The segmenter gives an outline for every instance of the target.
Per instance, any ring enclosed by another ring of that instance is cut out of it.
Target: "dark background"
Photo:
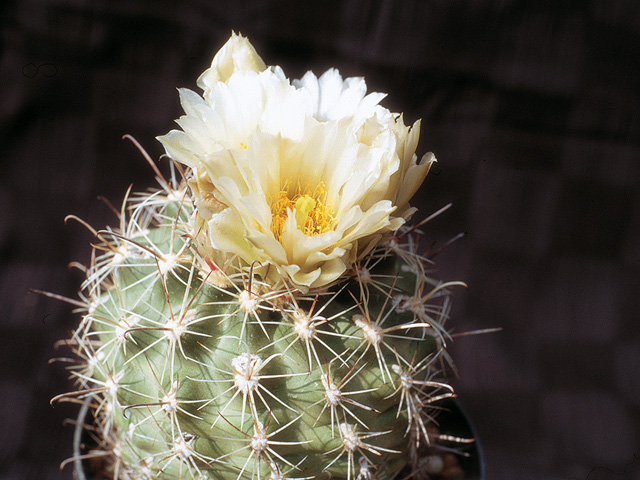
[[[155,158],[163,152],[155,136],[166,133],[181,113],[176,86],[196,89],[195,80],[234,29],[248,36],[268,64],[282,64],[290,78],[336,66],[346,75],[366,76],[370,90],[390,93],[385,105],[423,123],[420,154],[432,149],[440,160],[413,202],[420,207],[417,221],[451,201],[455,205],[426,228],[426,239],[441,244],[461,231],[468,235],[438,255],[439,273],[445,280],[465,280],[471,288],[457,291],[451,327],[459,332],[500,326],[500,333],[458,338],[452,350],[460,372],[459,396],[476,425],[485,452],[488,479],[640,479],[640,48],[640,1],[503,0],[293,1],[168,1],[24,0],[2,3],[0,61],[0,480],[71,479],[71,470],[58,471],[59,462],[70,455],[72,428],[62,424],[77,409],[64,403],[52,408],[47,400],[69,388],[62,365],[48,366],[54,343],[78,322],[66,304],[27,293],[33,287],[74,297],[82,275],[65,267],[71,261],[87,262],[92,235],[77,223],[63,224],[64,215],[74,213],[98,228],[117,221],[98,194],[118,205],[130,182],[139,190],[153,185],[153,174],[133,146],[120,138],[132,133]]]

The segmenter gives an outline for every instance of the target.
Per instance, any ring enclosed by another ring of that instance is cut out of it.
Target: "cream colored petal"
[[[265,234],[256,230],[248,230],[247,237],[248,241],[259,251],[263,252],[263,258],[264,262],[270,263],[276,266],[287,264],[289,263],[286,253],[281,243],[276,240],[272,235]]]
[[[250,73],[233,75],[228,83],[220,83],[215,86],[208,101],[209,106],[220,118],[224,119],[223,132],[222,136],[227,146],[237,148],[246,143],[247,134],[258,128],[264,108],[264,92],[258,75]]]
[[[432,164],[437,161],[433,153],[429,152],[422,157],[421,161],[417,165],[415,163],[407,168],[401,185],[397,190],[397,196],[394,202],[400,207],[402,207],[408,203],[411,198],[422,184]]]
[[[377,137],[379,135],[388,127],[384,123],[380,121],[378,114],[375,115],[367,119],[359,128],[356,134],[359,142],[365,145],[371,145]]]
[[[281,270],[287,274],[295,286],[304,291],[310,288],[317,288],[328,284],[338,279],[346,270],[347,266],[343,257],[326,260],[322,259],[318,259],[317,268],[301,268],[296,265],[281,266]]]
[[[231,205],[237,202],[242,198],[253,193],[263,194],[268,192],[274,182],[272,177],[279,174],[280,140],[271,136],[256,132],[248,138],[248,148],[228,149],[208,155],[203,161],[203,165],[216,188],[224,198],[223,203]]]
[[[201,117],[197,117],[192,115],[193,116],[184,116],[177,120],[176,121],[185,133],[197,147],[197,150],[206,154],[220,150],[222,147],[219,135],[213,135],[212,129],[208,128]]]
[[[246,238],[246,231],[243,219],[235,209],[228,208],[217,214],[214,214],[207,224],[209,228],[209,239],[213,248],[224,252],[228,252],[237,255],[249,264],[254,260],[263,261],[263,258],[253,246]]]
[[[400,120],[394,124],[394,129],[399,139],[399,143],[398,154],[402,160],[403,165],[409,165],[413,160],[419,139],[421,125],[421,121],[417,120],[410,128],[405,127],[401,116]]]
[[[384,196],[395,201],[398,191],[404,180],[408,168],[416,163],[417,158],[414,153],[419,139],[420,121],[416,121],[410,128],[405,126],[403,121],[402,114],[390,125],[397,140],[396,152],[401,162],[400,168],[398,169],[397,173],[392,176],[389,183],[389,192]]]
[[[310,237],[298,231],[297,238],[293,245],[290,254],[290,260],[294,263],[302,265],[305,270],[311,267],[316,268],[319,261],[326,261],[334,258],[343,256],[345,251],[349,249],[349,245],[338,246],[341,239],[336,235],[326,235],[320,240],[319,235]]]
[[[321,123],[311,118],[307,118],[304,127],[304,137],[301,142],[288,142],[282,151],[280,177],[284,181],[288,179],[302,179],[309,184],[312,188],[322,182],[327,193],[328,200],[336,206],[340,197],[340,189],[349,176],[359,147],[356,141],[351,139],[340,123],[334,122]]]
[[[389,217],[395,208],[390,201],[384,200],[379,202],[363,213],[362,217],[354,227],[344,235],[340,243],[342,245],[352,242],[360,238],[382,231],[387,231],[390,224]]]
[[[341,119],[347,117],[352,117],[356,123],[361,123],[366,118],[372,115],[375,107],[386,95],[379,93],[372,93],[366,96],[366,83],[362,77],[352,77],[344,80],[336,69],[330,69],[318,78],[311,72],[307,72],[300,80],[296,80],[292,83],[299,88],[308,92],[313,102],[311,113],[316,119],[323,121]]]
[[[287,254],[287,258],[289,262],[300,266],[302,272],[317,268],[321,263],[343,255],[346,249],[335,244],[341,239],[335,232],[313,236],[307,236],[298,229],[296,224],[294,212],[291,212],[285,223],[280,241]]]
[[[173,130],[162,136],[156,137],[157,140],[161,142],[169,156],[175,160],[193,168],[197,167],[205,153],[200,146],[182,131]]]
[[[301,269],[301,272],[309,272],[320,271],[320,276],[326,276],[330,268],[336,276],[331,278],[330,282],[334,280],[346,270],[350,255],[348,250],[337,247],[328,253],[320,252],[312,252],[307,258]]]
[[[358,198],[358,202],[363,210],[367,210],[374,204],[382,199],[394,200],[394,198],[389,198],[389,192],[392,180],[399,170],[400,162],[396,155],[383,149],[380,150],[376,149],[375,152],[378,156],[378,162],[369,175],[362,191],[362,195]]]
[[[246,71],[257,72],[265,70],[266,66],[265,64],[249,41],[241,35],[233,33],[231,37],[213,58],[210,69],[208,69],[198,78],[197,83],[200,88],[204,90],[205,97],[209,96],[211,90],[216,83],[227,81],[234,73]]]
[[[278,270],[284,274],[294,286],[304,291],[308,290],[315,281],[317,280],[321,273],[321,269],[319,268],[310,272],[302,271],[298,265],[292,264],[286,265],[279,266]]]
[[[254,193],[249,195],[245,196],[240,199],[240,202],[244,208],[244,212],[249,215],[251,219],[249,222],[253,221],[257,224],[258,230],[262,232],[267,232],[271,233],[270,229],[271,225],[271,210],[263,193]]]
[[[310,284],[310,288],[318,288],[326,285],[339,279],[339,278],[347,269],[351,262],[346,261],[342,258],[337,258],[326,262],[325,262],[320,270],[320,274],[315,281]]]
[[[260,121],[260,126],[261,130],[272,135],[278,135],[284,138],[297,142],[302,140],[305,129],[305,120],[308,109],[306,105],[309,101],[308,95],[304,91],[300,91],[296,89],[287,82],[281,82],[274,86],[272,93],[266,96],[265,108]]]
[[[184,131],[193,141],[197,143],[204,152],[210,152],[221,149],[219,142],[224,143],[225,137],[225,129],[222,121],[216,113],[211,110],[204,100],[192,91],[185,89],[179,89],[180,100],[186,114],[180,117],[176,122],[182,127]]]
[[[350,209],[346,211],[339,217],[336,225],[334,229],[340,236],[342,239],[348,232],[352,231],[363,217],[363,213],[361,209],[358,205],[353,205]]]
[[[281,178],[280,170],[283,159],[286,155],[287,143],[281,138],[258,131],[256,131],[248,138],[247,145],[245,162],[241,163],[243,167],[252,173],[252,190],[266,194],[277,194],[280,188]]]
[[[200,116],[203,109],[208,108],[208,103],[199,95],[191,90],[184,88],[179,88],[178,91],[181,105],[184,110],[186,116]]]
[[[343,187],[341,193],[341,203],[339,213],[357,203],[364,211],[385,196],[388,188],[389,177],[398,169],[399,161],[396,156],[383,149],[366,147],[363,146],[358,156],[358,161],[354,167],[350,177]]]
[[[222,150],[206,156],[203,160],[202,164],[209,176],[219,195],[221,195],[220,201],[230,206],[240,198],[251,193],[245,177],[245,172],[238,168],[238,158],[247,154],[244,150]]]
[[[352,115],[355,109],[366,93],[366,86],[363,79],[351,79],[350,88],[344,83],[342,77],[336,69],[330,69],[323,74],[318,80],[318,107],[317,114],[320,119],[335,119],[347,116]]]
[[[325,233],[312,236],[308,236],[298,231],[299,234],[293,244],[293,257],[297,262],[302,261],[312,252],[319,251],[329,251],[339,244],[342,237],[337,231],[330,231]]]
[[[293,258],[293,253],[296,242],[302,233],[298,228],[295,217],[295,211],[288,210],[288,215],[284,222],[281,235],[279,239],[287,255],[288,262],[292,263],[296,263]]]

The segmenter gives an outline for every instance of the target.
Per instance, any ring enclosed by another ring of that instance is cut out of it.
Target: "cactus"
[[[118,227],[94,231],[97,243],[81,289],[82,323],[67,342],[81,361],[70,369],[78,389],[54,398],[89,403],[96,423],[91,430],[99,445],[90,455],[105,457],[105,469],[114,479],[209,479],[290,478],[389,479],[403,475],[429,479],[423,456],[443,441],[457,440],[438,433],[437,418],[440,402],[454,396],[453,388],[441,379],[448,360],[446,322],[450,308],[451,287],[461,282],[444,283],[431,278],[432,261],[419,249],[419,229],[402,225],[412,211],[400,201],[377,228],[344,249],[335,275],[335,262],[317,263],[308,277],[267,255],[252,257],[216,245],[215,229],[211,225],[228,205],[210,167],[180,158],[167,135],[163,141],[174,161],[167,179],[144,151],[160,185],[158,189],[125,197]],[[274,207],[282,199],[270,197],[272,221],[268,235],[284,244],[288,221],[310,238],[334,227],[339,221],[326,193],[331,187],[320,183],[322,192],[302,186],[294,196],[285,184],[278,187],[286,208]],[[228,58],[237,71],[240,57],[261,71],[265,68],[252,49],[239,56],[244,38],[235,36],[214,60],[215,82],[201,81],[209,90],[218,88]],[[392,151],[389,158],[409,157],[404,173],[416,166],[414,151],[403,152],[418,136]],[[202,189],[213,182],[209,195]],[[397,117],[389,124],[397,130]],[[237,150],[251,150],[253,143]]]

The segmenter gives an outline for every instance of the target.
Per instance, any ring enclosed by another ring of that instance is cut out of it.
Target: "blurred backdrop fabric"
[[[389,92],[385,105],[404,114],[407,123],[422,117],[421,153],[431,149],[439,159],[413,203],[420,208],[416,222],[452,201],[454,207],[424,227],[424,245],[441,245],[461,231],[467,235],[438,255],[438,273],[446,280],[464,280],[470,289],[457,291],[450,325],[457,333],[502,326],[501,333],[456,337],[452,350],[461,378],[456,381],[460,399],[475,423],[485,452],[488,479],[640,479],[640,46],[640,3],[636,1],[421,0],[267,1],[147,1],[17,0],[0,5],[0,136],[2,156],[0,170],[0,480],[71,479],[69,466],[61,473],[57,464],[71,453],[72,426],[62,424],[78,407],[66,404],[49,405],[49,398],[69,388],[63,367],[46,361],[63,353],[52,348],[78,321],[69,305],[26,292],[30,287],[74,297],[82,275],[65,267],[71,261],[88,262],[92,235],[78,223],[63,221],[66,214],[76,214],[97,228],[118,221],[100,194],[117,206],[131,183],[139,190],[153,185],[153,173],[132,144],[121,140],[123,134],[133,134],[155,159],[163,152],[155,137],[167,132],[181,113],[176,87],[196,89],[195,80],[234,29],[249,37],[268,64],[281,64],[291,78],[337,66],[345,76],[366,76],[370,91]]]

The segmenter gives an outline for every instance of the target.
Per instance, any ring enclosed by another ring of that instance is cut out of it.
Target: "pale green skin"
[[[391,478],[409,464],[410,445],[416,440],[408,433],[406,412],[398,376],[391,367],[404,358],[403,366],[414,365],[435,352],[441,344],[431,329],[421,327],[392,332],[409,339],[386,335],[380,349],[390,374],[383,374],[375,350],[364,338],[362,329],[354,323],[353,315],[362,314],[350,292],[360,300],[362,288],[354,276],[330,288],[331,293],[343,289],[338,296],[320,295],[313,310],[326,318],[336,317],[317,327],[319,334],[313,341],[320,363],[312,356],[311,365],[306,344],[295,333],[291,316],[274,309],[265,301],[258,312],[262,325],[238,308],[238,288],[230,287],[231,294],[202,281],[203,275],[187,261],[162,275],[154,258],[136,256],[116,265],[111,275],[114,287],[101,290],[97,309],[85,317],[81,330],[103,345],[90,347],[96,364],[90,371],[97,386],[116,375],[117,387],[97,395],[104,402],[98,412],[116,450],[116,462],[122,478],[210,479],[233,480],[240,478],[355,478],[360,471],[359,460],[363,455],[380,478]],[[264,451],[259,458],[249,445],[255,426],[247,399],[242,418],[243,396],[233,382],[232,359],[244,353],[258,354],[263,361],[274,355],[259,375],[259,387],[254,395],[257,415],[266,430],[272,451]],[[414,294],[416,276],[401,269],[405,262],[392,253],[370,271],[375,275],[384,275],[385,292],[394,288],[392,297]],[[365,391],[347,397],[369,408],[346,404],[367,429],[338,407],[334,425],[321,377],[328,369],[336,385],[347,374],[351,379],[341,387],[342,393]],[[165,252],[178,251],[184,240],[174,233],[169,221],[134,240]],[[371,446],[399,452],[379,451],[380,456],[364,449],[354,451],[350,462],[336,423],[346,420],[361,434],[377,434],[361,440]],[[374,322],[384,305],[383,315],[393,309],[394,302],[371,285],[366,308]],[[190,324],[173,344],[161,328],[170,319],[179,317],[181,310],[189,312]],[[418,322],[413,313],[392,311],[385,319],[382,328]],[[173,449],[179,430],[188,433],[190,453],[182,456]],[[172,409],[166,398],[177,380],[177,409]],[[300,307],[308,311],[314,294],[297,298]],[[426,369],[419,374],[424,381],[428,374]],[[194,256],[192,246],[184,258]],[[269,295],[264,286],[258,294]],[[329,335],[321,332],[334,332],[345,336]],[[178,216],[189,213],[185,206]],[[141,320],[131,323],[134,314]]]

